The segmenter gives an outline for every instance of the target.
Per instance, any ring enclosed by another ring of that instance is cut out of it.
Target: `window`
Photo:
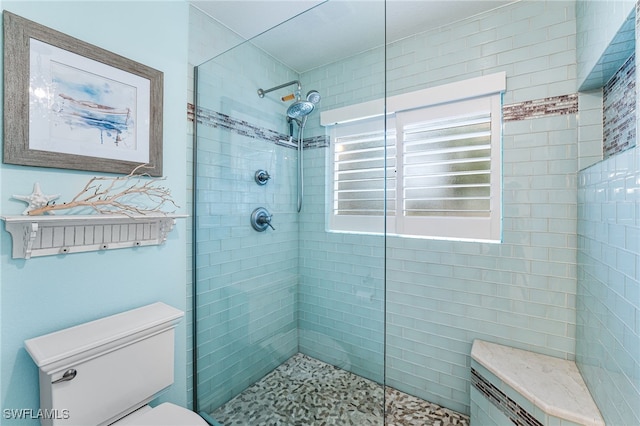
[[[397,146],[396,207],[397,213],[395,233],[403,235],[499,240],[501,215],[500,200],[501,187],[500,158],[500,109],[494,107],[500,104],[500,95],[496,95],[423,108],[397,114]]]
[[[413,108],[397,109],[387,115],[386,124],[382,116],[358,120],[350,117],[348,122],[338,123],[332,127],[331,196],[329,223],[329,230],[342,231],[383,233],[386,206],[386,232],[397,235],[444,238],[491,240],[501,240],[501,94],[495,90],[491,93],[415,107],[416,93],[390,99],[388,105],[407,104]],[[354,114],[355,109],[348,109],[347,113]]]
[[[395,200],[395,130],[388,131],[385,139],[384,123],[381,117],[370,120],[335,126],[332,133],[332,198],[331,202],[330,229],[337,230],[363,232],[384,232],[385,195],[385,185],[387,199]],[[395,216],[395,202],[386,204],[387,216]]]

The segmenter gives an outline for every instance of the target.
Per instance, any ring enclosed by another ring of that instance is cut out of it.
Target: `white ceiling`
[[[510,3],[515,0],[387,0],[386,4],[381,0],[193,0],[189,2],[246,40],[255,37],[254,43],[291,68],[299,72],[304,72],[322,65],[383,45],[385,40],[385,6],[386,10],[386,37],[387,43],[472,16]]]

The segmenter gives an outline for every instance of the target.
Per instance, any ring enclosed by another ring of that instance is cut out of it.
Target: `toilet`
[[[171,385],[174,379],[174,341],[175,327],[185,314],[181,311],[159,302],[24,341],[25,347],[39,369],[40,402],[41,424],[45,426],[100,426],[104,425],[131,426],[208,426],[207,422],[195,413],[171,403],[163,403],[154,408],[148,405],[162,391]]]

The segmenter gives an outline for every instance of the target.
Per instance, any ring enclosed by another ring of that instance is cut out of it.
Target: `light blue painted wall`
[[[164,246],[37,258],[28,260],[12,260],[10,236],[2,229],[0,251],[1,355],[1,408],[37,409],[39,405],[37,369],[22,346],[25,339],[160,300],[180,309],[185,309],[186,230],[184,219],[180,219]],[[119,2],[97,1],[72,2],[58,1],[27,2],[21,1],[2,1],[2,8],[39,23],[157,69],[164,73],[164,173],[167,177],[166,183],[178,205],[184,206],[186,201],[186,151],[184,143],[184,121],[186,105],[188,8],[184,2]],[[34,182],[39,182],[46,193],[61,193],[61,200],[70,199],[95,173],[0,164],[0,211],[3,215],[20,214],[25,204],[11,199],[11,194],[29,194]],[[186,406],[186,347],[187,331],[183,320],[177,328],[174,384],[161,398]],[[2,424],[39,425],[38,420],[1,420]],[[153,19],[149,19],[151,7]]]

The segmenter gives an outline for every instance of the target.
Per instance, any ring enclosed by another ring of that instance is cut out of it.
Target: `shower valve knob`
[[[276,230],[271,224],[272,215],[263,207],[260,207],[255,209],[252,213],[251,218],[251,224],[253,228],[257,231],[262,232],[266,230],[269,226],[272,230]]]
[[[269,226],[272,230],[276,230],[275,229],[271,224],[271,217],[263,216],[258,218],[258,224],[265,225]]]
[[[257,170],[255,174],[255,180],[257,184],[261,185],[265,185],[267,182],[271,177],[266,170]]]

